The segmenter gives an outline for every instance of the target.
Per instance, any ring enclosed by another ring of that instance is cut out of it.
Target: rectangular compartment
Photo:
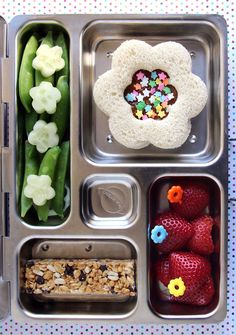
[[[201,19],[197,20],[196,17],[182,18],[161,18],[146,20],[133,19],[119,20],[96,20],[87,25],[81,36],[81,52],[80,56],[81,64],[81,111],[82,115],[81,132],[81,149],[84,156],[89,160],[98,165],[117,164],[134,164],[181,165],[185,164],[192,165],[206,165],[211,164],[222,154],[225,119],[224,114],[225,85],[224,72],[224,36],[218,25],[224,25],[223,20],[215,24],[213,20]],[[97,108],[93,99],[93,87],[96,80],[100,75],[111,68],[111,61],[112,53],[124,40],[139,39],[154,45],[164,41],[178,41],[188,49],[192,57],[192,71],[206,83],[209,97],[205,108],[196,118],[192,119],[192,130],[189,137],[182,147],[174,150],[163,150],[150,146],[137,150],[129,149],[121,145],[111,138],[108,123],[108,118]]]
[[[57,36],[61,32],[64,34],[68,48],[69,66],[69,72],[70,70],[70,37],[68,32],[65,27],[52,20],[43,20],[39,21],[30,21],[19,29],[15,38],[16,48],[15,58],[16,80],[15,88],[16,100],[16,139],[15,137],[16,145],[15,161],[16,181],[16,207],[19,217],[21,217],[20,212],[20,193],[23,183],[22,172],[23,174],[22,158],[24,164],[24,144],[27,139],[25,128],[24,129],[26,123],[24,115],[26,112],[20,100],[19,94],[18,83],[19,69],[24,48],[28,40],[32,35],[45,37],[48,31],[52,31],[54,43]],[[23,221],[31,225],[54,226],[60,225],[66,220],[69,215],[70,210],[68,208],[64,218],[62,219],[58,216],[50,216],[46,222],[39,222],[35,211],[32,207],[23,219]],[[70,139],[70,120],[69,120],[67,129],[64,136],[63,141]],[[68,168],[66,184],[67,183],[70,189],[70,173]],[[49,113],[46,123],[51,122],[51,116]],[[38,154],[39,164],[42,159],[42,154],[36,153]],[[54,79],[53,87],[56,87],[56,80]],[[40,119],[42,114],[38,115],[38,120]],[[69,88],[71,85],[69,79]],[[40,44],[40,39],[39,42],[38,47]]]
[[[47,318],[51,316],[65,318],[69,315],[73,315],[77,318],[124,318],[131,314],[135,308],[137,301],[137,294],[134,296],[121,296],[113,294],[104,298],[104,296],[96,294],[95,295],[89,294],[87,296],[75,294],[65,295],[27,294],[23,289],[23,271],[26,261],[32,259],[102,259],[127,260],[132,259],[136,262],[137,256],[135,248],[128,242],[124,240],[94,239],[89,240],[87,239],[62,239],[30,239],[21,248],[19,255],[19,284],[18,288],[19,300],[21,307],[27,315],[37,318],[43,318],[47,313]]]
[[[224,296],[225,278],[224,232],[226,224],[225,210],[225,202],[226,196],[223,188],[220,182],[212,176],[203,174],[201,175],[192,174],[190,175],[164,175],[156,179],[152,185],[149,192],[149,216],[150,216],[148,228],[148,287],[149,305],[154,314],[164,319],[199,318],[206,319],[215,314],[226,297]],[[154,271],[154,267],[155,262],[158,258],[158,253],[153,244],[150,238],[150,226],[154,219],[157,213],[163,213],[169,209],[167,197],[167,191],[170,185],[177,185],[181,181],[186,181],[201,182],[209,186],[210,194],[210,205],[206,209],[205,213],[210,215],[214,219],[215,223],[213,227],[212,235],[215,247],[213,254],[211,254],[209,259],[212,266],[212,272],[215,288],[215,294],[211,303],[206,306],[195,306],[165,301],[161,300],[159,296],[160,292],[160,288],[155,279]]]

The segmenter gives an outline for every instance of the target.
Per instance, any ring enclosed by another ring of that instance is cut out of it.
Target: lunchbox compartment
[[[16,81],[15,88],[17,93],[15,101],[16,105],[16,132],[15,139],[16,143],[15,160],[16,182],[16,209],[19,216],[23,222],[33,226],[58,226],[65,222],[70,213],[70,205],[64,213],[64,218],[60,218],[59,216],[49,216],[47,222],[39,221],[39,220],[33,207],[27,213],[24,218],[21,217],[20,212],[20,195],[23,183],[22,168],[20,165],[22,161],[21,155],[23,155],[23,161],[24,159],[24,151],[22,152],[21,146],[23,146],[27,137],[25,133],[22,137],[21,132],[25,130],[21,125],[25,122],[24,117],[21,113],[24,111],[24,107],[23,107],[19,97],[18,86],[18,78],[21,59],[26,43],[32,34],[39,36],[45,37],[48,31],[52,31],[54,39],[54,42],[59,33],[63,32],[68,48],[69,66],[70,64],[70,37],[68,32],[64,26],[56,21],[50,20],[39,20],[41,21],[32,20],[20,28],[15,38],[16,47],[15,48],[16,52],[15,55]],[[70,193],[70,168],[69,166],[66,179],[67,189],[65,192]],[[69,120],[68,127],[65,133],[66,140],[70,140],[70,122]],[[53,86],[56,87],[56,81]],[[39,46],[41,40],[39,38]],[[71,89],[70,80],[69,85]],[[42,158],[42,153],[41,155],[40,161]]]
[[[91,175],[86,179],[81,188],[81,200],[82,198],[81,215],[84,222],[92,228],[102,228],[100,229],[109,228],[107,229],[127,228],[134,223],[139,213],[139,205],[140,191],[136,180],[127,174],[97,174]]]
[[[158,164],[180,165],[184,164],[193,165],[207,165],[213,163],[222,153],[224,125],[224,106],[221,102],[222,97],[218,92],[223,91],[224,83],[221,76],[223,58],[221,52],[222,36],[216,25],[203,20],[195,20],[161,19],[159,20],[96,20],[86,26],[81,35],[81,111],[82,115],[81,134],[81,149],[84,156],[89,160],[98,165],[117,164]],[[192,119],[192,129],[189,137],[181,148],[175,149],[163,150],[150,145],[142,149],[133,150],[119,144],[112,136],[109,129],[107,116],[98,109],[93,99],[93,90],[94,84],[98,77],[111,68],[112,52],[118,48],[122,42],[131,39],[143,40],[152,45],[167,41],[177,41],[187,48],[192,57],[192,72],[197,75],[205,82],[208,89],[208,101],[203,111],[196,117]]]
[[[224,242],[222,238],[224,233],[224,227],[226,224],[224,217],[225,205],[225,196],[223,188],[220,182],[212,176],[208,175],[198,175],[193,174],[189,175],[165,175],[157,178],[150,188],[149,195],[149,212],[148,235],[148,285],[149,305],[154,314],[162,318],[168,319],[173,318],[207,318],[213,315],[218,309],[224,299],[222,287],[224,287],[224,274],[222,270],[224,267],[224,257],[222,257],[224,250]],[[206,306],[196,306],[165,301],[160,298],[161,294],[161,289],[155,278],[154,271],[154,266],[155,262],[160,256],[155,248],[154,244],[151,240],[150,235],[151,225],[156,215],[167,211],[169,208],[167,197],[167,191],[171,185],[178,185],[179,182],[199,182],[208,185],[210,193],[210,205],[206,208],[205,213],[210,215],[214,219],[215,223],[213,226],[212,235],[215,248],[213,253],[208,257],[212,266],[212,273],[215,289],[215,293],[212,302]]]
[[[52,317],[66,318],[68,315],[83,319],[96,318],[123,318],[132,313],[135,308],[137,301],[137,293],[132,296],[126,296],[111,294],[105,296],[97,294],[87,294],[87,295],[75,293],[65,294],[28,294],[24,288],[24,269],[28,260],[47,259],[53,260],[62,259],[91,259],[132,260],[137,261],[137,254],[133,245],[126,240],[112,239],[41,239],[33,238],[24,243],[21,248],[19,254],[19,283],[18,287],[19,299],[19,303],[22,309],[27,315],[35,318]],[[136,266],[135,269],[135,281],[137,286],[136,277]]]

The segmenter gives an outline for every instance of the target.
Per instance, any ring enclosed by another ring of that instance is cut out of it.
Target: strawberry
[[[193,235],[188,242],[187,246],[190,251],[203,255],[210,255],[214,250],[214,246],[211,234],[212,229],[214,222],[212,218],[209,216],[205,215],[196,219],[191,223],[194,230],[194,234]]]
[[[170,270],[169,273],[171,279],[181,278],[184,284],[185,288],[184,295],[188,295],[193,294],[200,289],[209,277],[211,273],[211,266],[209,261],[205,258],[199,255],[189,252],[172,252],[169,257],[169,266]]]
[[[214,284],[211,276],[209,276],[201,287],[193,293],[191,294],[185,294],[181,297],[177,297],[171,296],[170,301],[174,301],[176,302],[188,304],[198,306],[204,306],[208,305],[211,301],[215,293]]]
[[[170,209],[180,215],[187,219],[193,219],[202,214],[204,210],[209,204],[209,189],[205,184],[197,182],[188,182],[184,183],[180,183],[180,185],[174,186],[171,187],[168,192],[167,198],[169,201]]]
[[[168,286],[170,280],[169,273],[169,261],[168,256],[162,256],[161,258],[160,256],[155,265],[156,278],[163,284],[163,285]]]
[[[193,235],[193,229],[190,223],[183,218],[176,214],[171,212],[167,212],[161,214],[157,216],[154,222],[154,227],[151,232],[151,238],[155,244],[158,251],[163,253],[167,253],[181,249]]]

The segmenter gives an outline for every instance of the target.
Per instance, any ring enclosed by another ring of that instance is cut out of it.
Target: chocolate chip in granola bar
[[[43,277],[41,276],[36,276],[36,283],[40,285],[44,284],[45,281]]]
[[[79,277],[79,281],[85,281],[86,279],[86,275],[82,270]]]
[[[65,267],[64,274],[69,276],[73,276],[74,274],[74,267],[67,264]]]
[[[35,265],[35,262],[33,260],[29,260],[28,262],[27,260],[26,267],[29,268],[30,268]]]
[[[26,293],[28,294],[32,294],[33,293],[33,289],[31,288],[26,288]]]
[[[130,292],[136,292],[136,288],[131,286],[128,287],[128,288]]]
[[[106,271],[107,270],[107,266],[105,264],[101,264],[99,268],[102,272]]]

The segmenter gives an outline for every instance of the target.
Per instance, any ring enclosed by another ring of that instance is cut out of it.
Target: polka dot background
[[[194,14],[198,13],[203,14],[219,14],[224,16],[227,22],[228,30],[228,46],[229,84],[228,88],[229,100],[229,137],[236,140],[235,77],[235,64],[236,56],[235,47],[236,43],[235,36],[236,16],[235,18],[236,6],[234,0],[229,1],[225,0],[185,1],[181,0],[177,1],[144,1],[128,0],[90,1],[86,0],[76,1],[62,0],[58,1],[44,0],[18,1],[0,0],[1,15],[9,22],[15,15],[28,14],[55,14],[102,13],[152,13],[165,14],[169,13]],[[96,325],[64,324],[57,323],[51,324],[37,325],[21,324],[10,318],[0,323],[0,335],[47,335],[68,335],[80,334],[93,335],[122,335],[129,334],[152,335],[156,334],[161,335],[167,334],[172,335],[214,335],[231,335],[236,334],[235,308],[236,290],[235,238],[236,232],[236,202],[230,201],[228,207],[229,207],[228,260],[228,285],[227,316],[224,322],[218,324],[182,325],[145,325],[141,324],[133,325],[129,324],[111,325]],[[229,196],[231,199],[236,198],[236,141],[230,143],[229,150]]]

